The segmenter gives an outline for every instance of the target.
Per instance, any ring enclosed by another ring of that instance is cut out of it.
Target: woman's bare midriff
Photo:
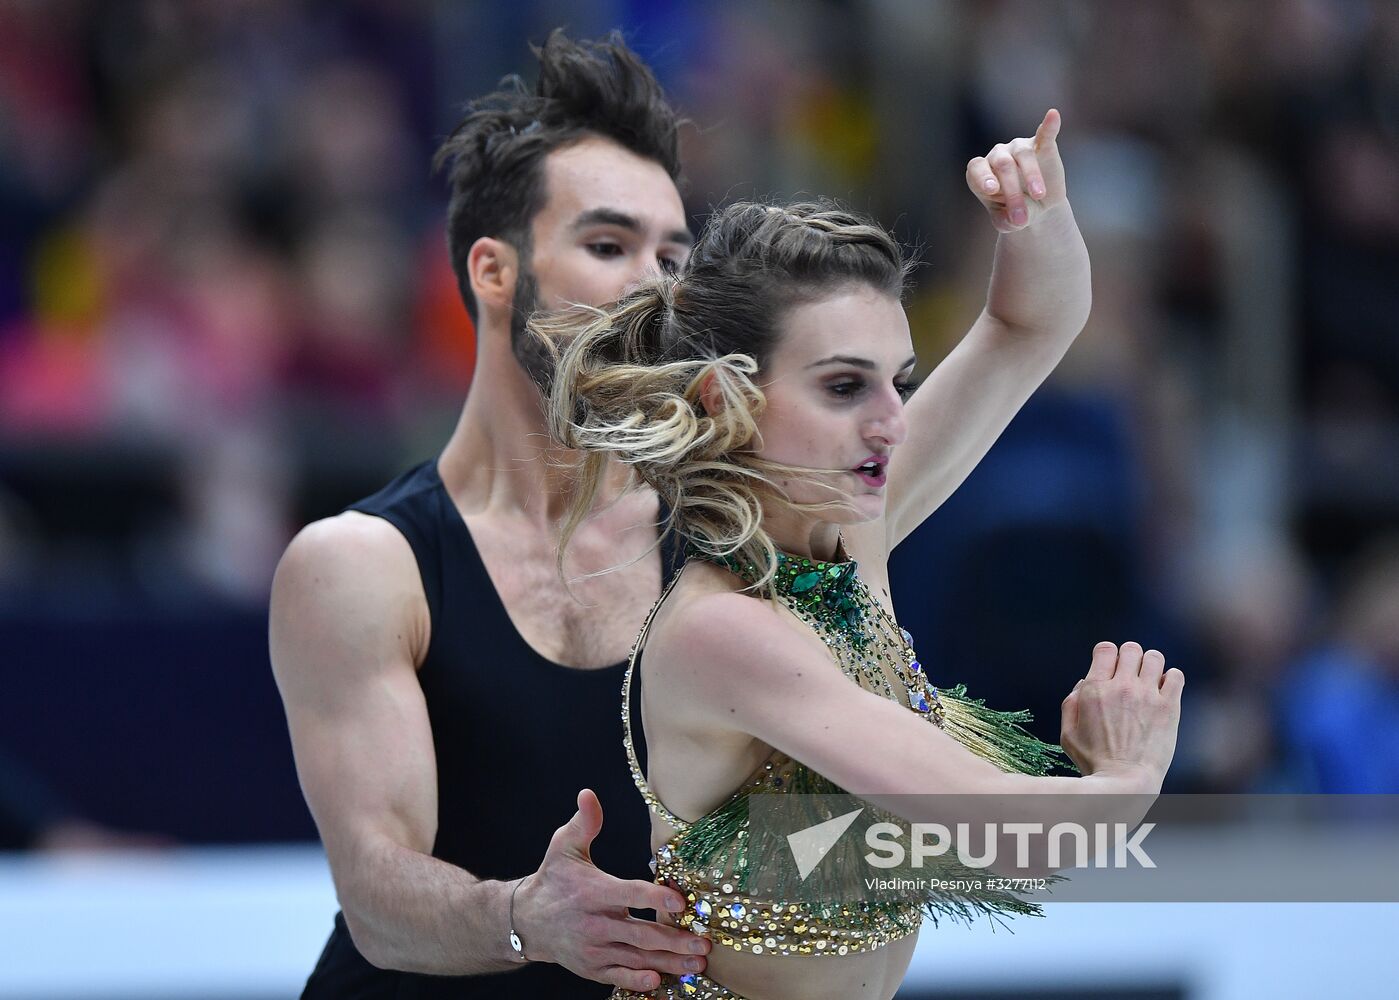
[[[916,932],[873,951],[847,956],[775,956],[757,955],[716,946],[710,954],[705,975],[748,1000],[809,1000],[813,997],[838,997],[842,1000],[889,1000],[898,989],[907,970],[918,936]]]

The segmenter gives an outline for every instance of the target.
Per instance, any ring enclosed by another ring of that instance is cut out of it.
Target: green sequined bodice
[[[849,954],[876,949],[917,929],[924,915],[968,920],[977,915],[1037,914],[1039,907],[1008,892],[988,891],[979,896],[951,896],[933,891],[813,904],[789,899],[762,898],[751,892],[749,803],[755,793],[844,795],[845,791],[806,766],[776,751],[716,809],[690,823],[670,813],[650,788],[634,754],[630,716],[631,685],[637,657],[656,611],[652,609],[634,647],[623,683],[624,741],[635,783],[651,809],[676,831],[652,861],[658,880],[684,893],[690,907],[678,918],[681,926],[711,938],[717,944],[756,954]],[[826,562],[779,553],[773,588],[777,600],[809,627],[828,648],[836,665],[854,683],[908,708],[1002,769],[1042,775],[1064,760],[1061,749],[1041,743],[1021,728],[1029,713],[1000,713],[966,697],[963,685],[941,690],[932,684],[913,649],[912,638],[870,592],[853,561]],[[751,584],[760,576],[755,568],[729,560],[713,560]]]
[[[839,667],[857,683],[904,704],[941,725],[944,709],[938,689],[928,680],[913,649],[912,636],[901,628],[867,588],[853,560],[827,562],[779,552],[772,587],[779,601],[799,617],[830,647]],[[736,559],[714,560],[751,585],[760,577],[755,567],[740,565]]]

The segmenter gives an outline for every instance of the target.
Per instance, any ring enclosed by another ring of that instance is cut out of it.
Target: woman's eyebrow
[[[847,355],[833,355],[808,364],[807,369],[829,364],[841,364],[866,370],[876,370],[878,366],[873,360]],[[898,370],[902,370],[915,365],[917,361],[916,355],[909,358]]]
[[[806,367],[811,368],[831,364],[841,364],[868,370],[874,370],[878,367],[872,360],[846,355],[833,355],[811,363]]]

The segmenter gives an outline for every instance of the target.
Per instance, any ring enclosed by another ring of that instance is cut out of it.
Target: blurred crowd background
[[[995,234],[962,178],[967,160],[1061,112],[1070,197],[1093,258],[1094,313],[1077,346],[968,482],[898,553],[896,603],[936,679],[965,682],[996,706],[1029,705],[1041,736],[1058,740],[1058,706],[1101,638],[1160,647],[1187,675],[1185,723],[1169,791],[1399,792],[1399,3],[1371,0],[808,0],[804,2],[308,0],[4,0],[0,20],[0,847],[310,839],[265,648],[266,599],[277,556],[302,523],[337,511],[444,444],[472,380],[473,334],[446,259],[443,190],[428,161],[467,99],[532,64],[526,46],[560,24],[579,37],[621,26],[691,121],[683,145],[692,220],[732,198],[830,194],[878,216],[921,254],[908,305],[925,371],[956,344],[983,305]]]

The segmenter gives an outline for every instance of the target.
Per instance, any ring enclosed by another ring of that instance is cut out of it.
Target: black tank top
[[[405,536],[416,557],[430,614],[430,646],[418,673],[433,729],[438,783],[438,829],[432,855],[485,879],[515,879],[536,871],[554,831],[575,813],[578,789],[589,786],[598,793],[605,820],[591,855],[599,868],[618,877],[650,880],[649,815],[629,776],[623,748],[619,705],[624,663],[594,670],[569,669],[545,659],[524,642],[507,615],[462,519],[431,460],[396,479],[380,492],[347,508],[385,518]],[[545,997],[562,999],[606,997],[612,988],[578,978],[557,965],[538,963],[495,976],[437,977],[376,969],[357,952],[340,913],[303,994],[303,999]],[[666,542],[661,552],[664,583],[679,569],[679,547]]]

